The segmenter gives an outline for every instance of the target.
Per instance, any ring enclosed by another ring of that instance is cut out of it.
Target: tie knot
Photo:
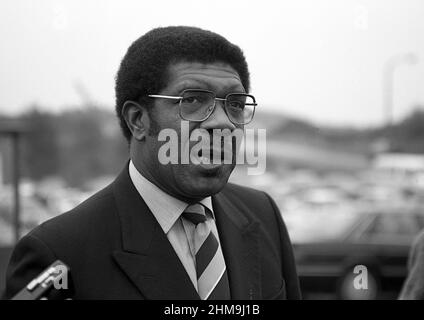
[[[197,204],[190,205],[187,207],[183,213],[183,217],[191,222],[196,226],[200,223],[202,223],[206,221],[206,215],[204,206],[199,203],[195,203]]]

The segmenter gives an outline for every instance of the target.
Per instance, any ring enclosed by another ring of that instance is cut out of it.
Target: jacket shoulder
[[[237,184],[231,183],[227,183],[227,184],[222,191],[225,195],[237,197],[245,199],[251,199],[254,201],[259,199],[262,200],[267,201],[267,194],[263,191],[255,189],[250,187],[242,186]]]
[[[271,196],[264,191],[252,188],[231,183],[228,183],[222,191],[222,193],[234,203],[242,203],[248,207],[255,210],[259,210],[261,212],[276,212],[280,214],[279,210],[277,206]]]
[[[233,204],[238,206],[246,215],[252,215],[251,218],[260,220],[268,226],[275,226],[282,223],[282,219],[281,214],[275,202],[266,192],[252,188],[231,183],[228,183],[221,193]]]

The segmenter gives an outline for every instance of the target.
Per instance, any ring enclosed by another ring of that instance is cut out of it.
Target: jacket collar
[[[259,222],[254,217],[250,209],[244,204],[240,198],[230,196],[230,193],[225,189],[213,197],[213,204],[215,211],[217,226],[220,236],[221,244],[228,272],[231,295],[232,299],[238,299],[247,300],[260,299],[262,296],[261,289],[260,244]]]

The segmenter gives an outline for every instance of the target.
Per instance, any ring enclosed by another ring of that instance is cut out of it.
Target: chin
[[[203,198],[214,195],[222,190],[226,185],[234,167],[233,165],[226,165],[211,169],[207,169],[195,166],[188,166],[184,167],[184,170],[178,172],[176,180],[180,194],[186,198]]]

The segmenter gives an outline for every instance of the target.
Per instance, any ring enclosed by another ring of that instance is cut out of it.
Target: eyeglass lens
[[[181,114],[186,120],[199,121],[203,121],[212,113],[215,101],[215,96],[212,92],[197,90],[187,90],[183,92],[181,102],[180,101]],[[243,124],[249,122],[253,116],[255,105],[255,101],[251,96],[243,94],[231,94],[226,97],[225,108],[228,116],[231,121],[239,124]]]

